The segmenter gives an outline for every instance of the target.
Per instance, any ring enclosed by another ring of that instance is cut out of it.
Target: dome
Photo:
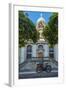
[[[42,22],[46,23],[45,22],[45,21],[43,17],[40,17],[37,21],[37,23]]]
[[[41,13],[39,18],[38,19],[36,23],[36,30],[42,30],[45,26],[46,25],[45,20],[42,15],[42,13]]]
[[[41,12],[40,18],[36,21],[38,22],[36,23],[43,22],[45,23],[45,19],[43,17]]]

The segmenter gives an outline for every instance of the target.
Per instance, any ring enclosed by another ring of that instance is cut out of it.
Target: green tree
[[[19,47],[25,46],[25,44],[26,44],[28,40],[32,40],[34,43],[37,42],[38,37],[39,39],[39,34],[36,30],[35,26],[32,21],[28,18],[28,14],[22,11],[19,11]]]
[[[50,18],[49,22],[48,23],[45,27],[43,31],[43,35],[44,37],[48,42],[51,47],[52,47],[56,44],[58,43],[58,13],[53,13],[51,17]]]

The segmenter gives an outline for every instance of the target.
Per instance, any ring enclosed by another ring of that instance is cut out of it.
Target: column
[[[48,44],[45,44],[44,47],[44,57],[49,57],[49,48]]]
[[[32,47],[32,57],[36,57],[36,44],[33,44]]]
[[[24,53],[25,48],[23,47],[21,48],[19,48],[19,63],[20,63],[24,62],[25,58],[25,51]]]

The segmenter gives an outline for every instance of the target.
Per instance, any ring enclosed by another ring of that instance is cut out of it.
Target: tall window
[[[52,58],[54,58],[54,48],[49,48],[49,56]]]
[[[27,47],[27,57],[28,59],[32,57],[32,47],[33,46],[29,45]]]

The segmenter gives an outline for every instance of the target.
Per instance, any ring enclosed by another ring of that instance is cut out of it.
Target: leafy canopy
[[[48,23],[45,27],[43,31],[43,35],[45,39],[46,40],[47,40],[50,46],[53,46],[58,43],[58,13],[53,13],[51,17],[50,18],[49,22]]]
[[[39,39],[39,34],[36,30],[35,26],[32,21],[28,18],[28,14],[23,12],[24,11],[19,11],[19,47],[25,46],[25,44],[26,44],[28,40],[32,40],[34,43],[37,42],[38,37]]]

